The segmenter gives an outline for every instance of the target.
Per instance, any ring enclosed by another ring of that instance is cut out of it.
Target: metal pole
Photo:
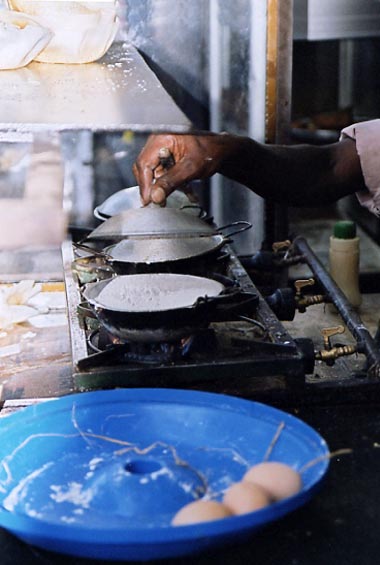
[[[222,30],[220,20],[220,11],[219,0],[210,0],[210,6],[209,27],[210,31],[209,74],[209,89],[210,127],[211,131],[218,133],[222,128],[221,98],[222,94],[222,63],[223,59],[222,46]],[[211,212],[218,224],[222,220],[223,216],[222,191],[222,180],[221,175],[217,174],[212,177],[210,182],[211,190]]]
[[[293,30],[293,0],[267,0],[267,45],[266,54],[267,58],[266,69],[266,127],[265,138],[267,143],[283,144],[288,142],[289,137],[291,110],[292,60]],[[265,201],[265,238],[264,247],[270,247],[273,242],[286,239],[288,235],[288,215],[286,206]]]
[[[358,346],[358,351],[365,354],[367,358],[369,366],[368,372],[372,376],[380,377],[380,350],[375,341],[364,324],[360,317],[341,290],[333,280],[322,264],[309,246],[305,238],[298,236],[293,240],[293,247],[295,252],[303,255],[308,265],[332,301],[342,317],[352,335],[356,339]]]

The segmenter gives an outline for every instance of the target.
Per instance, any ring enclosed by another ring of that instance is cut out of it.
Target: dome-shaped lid
[[[127,210],[106,220],[88,235],[87,239],[92,240],[118,240],[128,237],[152,237],[176,237],[210,235],[216,233],[216,229],[201,218],[196,217],[174,208],[162,208],[158,206],[148,207]]]

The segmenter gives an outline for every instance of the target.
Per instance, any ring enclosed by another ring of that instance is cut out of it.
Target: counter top
[[[1,400],[14,399],[30,399],[42,397],[55,397],[72,392],[72,375],[70,345],[65,300],[64,284],[60,282],[41,283],[41,291],[35,300],[35,315],[23,323],[0,327],[0,378]],[[10,284],[2,283],[0,287],[1,291]]]

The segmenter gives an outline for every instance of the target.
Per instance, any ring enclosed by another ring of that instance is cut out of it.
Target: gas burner
[[[125,362],[143,364],[155,364],[172,363],[184,359],[190,358],[195,355],[213,351],[217,345],[214,331],[212,329],[200,330],[196,333],[176,341],[150,342],[133,341],[127,342],[122,342],[108,333],[101,327],[91,332],[87,339],[89,347],[96,355],[97,363],[102,364],[102,359],[109,363],[112,359],[116,362]]]
[[[199,326],[188,326],[173,327],[139,328],[124,328],[123,331],[124,339],[120,339],[112,336],[110,339],[111,343],[116,344],[129,344],[133,343],[138,344],[145,344],[149,345],[153,344],[172,343],[178,343],[192,335],[205,329]],[[107,326],[103,323],[103,327],[107,331]]]

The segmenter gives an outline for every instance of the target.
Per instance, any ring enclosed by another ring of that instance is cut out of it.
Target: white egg
[[[243,477],[243,481],[254,483],[265,489],[273,501],[278,501],[297,494],[302,489],[302,481],[300,473],[288,465],[280,462],[262,462],[250,468]]]
[[[267,492],[260,486],[247,481],[243,482],[238,482],[229,487],[225,493],[223,500],[223,504],[229,508],[233,514],[238,515],[255,511],[270,505],[270,498]]]
[[[232,515],[231,511],[223,504],[215,501],[201,499],[188,504],[181,508],[174,517],[171,524],[176,526],[193,524],[226,518]]]

